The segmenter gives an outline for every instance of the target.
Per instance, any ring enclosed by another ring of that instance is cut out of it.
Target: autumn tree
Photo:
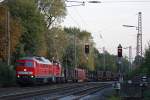
[[[7,21],[6,23],[7,17],[7,11],[5,7],[0,7],[0,16],[1,14],[0,19],[0,60],[1,60],[5,61],[7,58],[7,29],[6,31],[7,27]]]
[[[19,42],[21,35],[22,26],[21,25],[19,21],[18,20],[18,19],[11,17],[11,15],[8,16],[8,11],[9,11],[7,6],[4,5],[4,6],[0,8],[0,14],[1,12],[0,16],[1,14],[0,19],[0,31],[1,45],[0,43],[1,47],[1,51],[2,49],[1,54],[1,56],[5,61],[7,57],[6,53],[7,55],[7,49],[8,45],[7,42],[8,44],[7,40],[8,42],[7,37],[8,33],[7,29],[8,31],[8,25],[10,28],[10,39],[11,37],[10,41],[11,45],[10,43],[11,49],[11,54],[16,51],[16,47]],[[9,18],[9,23],[7,23],[7,22]]]

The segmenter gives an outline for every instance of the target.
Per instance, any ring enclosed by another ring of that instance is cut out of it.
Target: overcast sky
[[[143,36],[143,51],[147,44],[150,39],[150,0],[114,0],[102,0],[100,4],[92,4],[86,3],[86,5],[85,6],[67,7],[68,12],[66,13],[68,14],[63,23],[63,25],[68,27],[73,26],[78,27],[83,30],[86,30],[92,33],[97,48],[101,48],[105,45],[106,50],[110,52],[112,54],[116,54],[117,52],[117,47],[119,43],[124,47],[130,46],[131,45],[133,49],[133,56],[135,56],[136,50],[135,51],[136,46],[136,42],[137,32],[136,28],[128,28],[121,26],[124,24],[137,26],[138,20],[138,12],[142,12]],[[124,50],[123,49],[124,53],[123,55],[127,55],[128,54],[128,50]],[[67,3],[68,6],[72,3]],[[75,0],[78,1],[84,1],[82,0]],[[101,34],[103,38],[100,37]]]

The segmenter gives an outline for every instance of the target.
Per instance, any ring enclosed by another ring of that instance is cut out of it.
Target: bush
[[[3,86],[11,86],[15,84],[15,69],[14,71],[13,66],[9,66],[5,63],[0,63],[0,85]]]
[[[150,90],[148,90],[144,92],[144,100],[150,100]]]

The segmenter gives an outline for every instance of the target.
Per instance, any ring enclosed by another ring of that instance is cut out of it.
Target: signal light
[[[118,57],[122,57],[122,49],[118,49]]]
[[[118,57],[122,57],[122,47],[119,43],[118,50]]]
[[[89,54],[89,44],[86,44],[85,47],[85,53],[88,54]]]

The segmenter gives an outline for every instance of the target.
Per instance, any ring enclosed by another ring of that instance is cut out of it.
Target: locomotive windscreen
[[[29,67],[33,67],[33,63],[31,62],[17,62],[16,66],[24,66]]]

